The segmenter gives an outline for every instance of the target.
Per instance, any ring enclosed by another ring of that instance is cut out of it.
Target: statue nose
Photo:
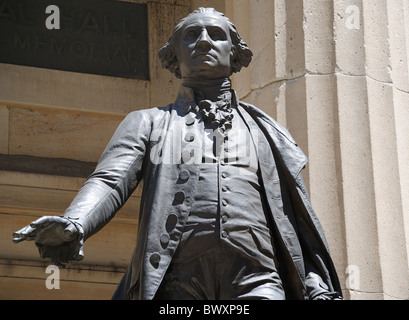
[[[211,40],[207,32],[207,30],[203,30],[199,38],[198,38],[196,46],[202,51],[209,51],[212,47]]]

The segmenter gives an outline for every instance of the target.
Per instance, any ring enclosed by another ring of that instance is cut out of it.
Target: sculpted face
[[[209,13],[197,13],[186,19],[181,31],[181,35],[176,47],[176,54],[179,62],[182,78],[205,79],[216,79],[230,76],[231,72],[232,41],[230,35],[228,23],[225,18]]]

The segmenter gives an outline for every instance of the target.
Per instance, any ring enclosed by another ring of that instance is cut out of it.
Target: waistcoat
[[[205,125],[205,133],[203,137],[203,153],[198,185],[190,214],[188,218],[174,262],[187,262],[193,259],[222,242],[227,243],[232,249],[236,250],[248,258],[258,262],[264,266],[271,268],[274,264],[274,251],[269,227],[264,208],[265,202],[260,176],[256,146],[245,123],[237,111],[233,109],[234,116],[232,126],[225,137]]]

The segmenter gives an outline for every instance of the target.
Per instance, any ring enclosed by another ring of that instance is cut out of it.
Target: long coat
[[[85,239],[101,229],[123,205],[143,179],[143,188],[139,218],[137,241],[128,270],[123,277],[113,298],[153,299],[177,248],[194,199],[199,177],[202,147],[201,142],[205,127],[193,111],[195,105],[192,90],[182,86],[177,101],[163,108],[155,108],[132,112],[122,121],[102,155],[95,171],[87,180],[63,216],[75,219],[83,227]],[[279,271],[288,299],[306,299],[322,292],[337,292],[341,297],[341,290],[335,269],[330,256],[322,228],[313,210],[300,173],[307,163],[306,157],[287,131],[269,116],[254,106],[238,101],[234,93],[239,113],[248,126],[257,148],[257,157],[264,187],[273,238],[279,261]],[[187,135],[197,139],[184,139]],[[274,158],[276,166],[270,165]]]

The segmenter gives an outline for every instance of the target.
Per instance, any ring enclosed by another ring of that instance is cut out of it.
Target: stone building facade
[[[160,66],[156,52],[167,40],[177,22],[198,6],[210,6],[225,13],[236,25],[241,35],[253,51],[254,57],[250,66],[232,77],[234,87],[241,99],[260,107],[288,129],[310,160],[304,175],[314,207],[323,225],[346,299],[409,299],[409,2],[404,0],[184,0],[128,1],[146,3],[148,10],[149,81],[25,66],[16,64],[0,63],[0,299],[109,299],[129,261],[136,240],[140,187],[109,225],[86,242],[84,262],[59,271],[59,288],[46,288],[57,271],[45,268],[49,265],[40,259],[33,243],[12,244],[12,232],[43,215],[61,214],[69,204],[93,167],[117,126],[129,111],[165,105],[174,101],[180,82]],[[0,19],[4,19],[6,1],[0,1]]]

